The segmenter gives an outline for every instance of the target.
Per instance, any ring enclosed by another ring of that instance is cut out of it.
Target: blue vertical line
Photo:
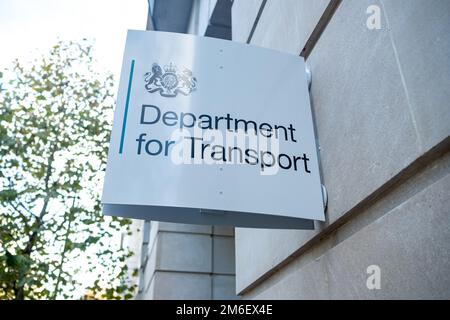
[[[127,119],[129,104],[131,89],[132,85],[132,81],[134,69],[135,60],[131,60],[131,66],[129,79],[127,93],[125,108],[124,112],[122,128],[121,137],[120,143],[119,154],[122,154],[123,150],[124,140],[126,128]]]

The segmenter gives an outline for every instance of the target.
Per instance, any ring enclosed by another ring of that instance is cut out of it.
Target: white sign
[[[102,201],[105,214],[151,220],[198,224],[229,225],[244,227],[283,228],[313,228],[313,220],[324,220],[324,208],[312,117],[304,61],[301,57],[230,41],[164,32],[128,31],[110,146]]]

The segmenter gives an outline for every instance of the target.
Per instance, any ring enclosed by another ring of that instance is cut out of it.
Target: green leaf
[[[42,59],[30,63],[14,62],[8,69],[15,72],[0,72],[2,83],[8,84],[8,89],[0,94],[0,256],[0,298],[14,299],[14,285],[26,286],[25,299],[50,299],[56,290],[59,297],[77,298],[76,292],[82,292],[86,284],[74,282],[76,274],[94,273],[87,278],[97,277],[102,280],[95,283],[96,299],[103,295],[110,299],[118,299],[130,296],[136,288],[124,286],[130,276],[127,265],[129,257],[128,250],[117,250],[112,240],[130,231],[131,220],[125,219],[105,219],[101,212],[99,188],[99,170],[103,170],[106,163],[112,115],[112,100],[105,103],[105,97],[114,97],[114,82],[110,74],[97,73],[93,58],[90,41],[79,42],[57,42]],[[52,288],[61,274],[59,288]]]

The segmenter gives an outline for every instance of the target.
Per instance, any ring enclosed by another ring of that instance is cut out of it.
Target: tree
[[[27,66],[16,60],[11,67],[0,73],[0,299],[41,299],[74,298],[88,292],[92,296],[110,299],[131,298],[136,286],[128,282],[131,273],[125,261],[133,254],[126,248],[120,248],[118,236],[122,232],[130,233],[130,220],[102,216],[99,196],[106,160],[112,114],[114,81],[112,75],[103,75],[95,71],[92,55],[92,44],[84,40],[78,43],[70,42],[60,42],[53,46],[47,55]],[[86,278],[94,278],[87,285]]]

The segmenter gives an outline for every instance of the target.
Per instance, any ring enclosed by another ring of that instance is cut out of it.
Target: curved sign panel
[[[174,33],[143,31],[128,31],[107,166],[102,201],[104,214],[142,219],[197,224],[229,225],[241,227],[280,228],[313,228],[313,220],[324,220],[323,199],[304,59],[297,56],[229,41]]]

